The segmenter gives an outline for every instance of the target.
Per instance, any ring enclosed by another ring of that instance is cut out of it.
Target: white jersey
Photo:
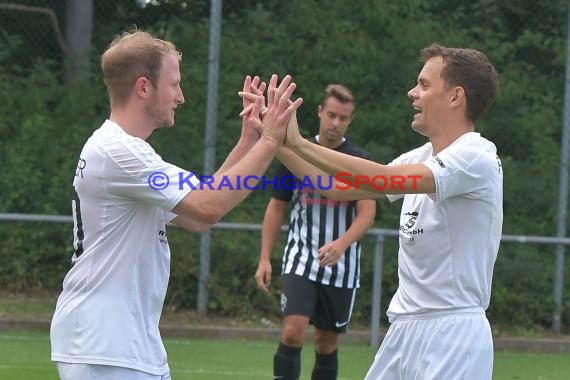
[[[73,184],[74,244],[73,266],[64,279],[62,292],[58,300],[51,327],[52,360],[60,362],[96,364],[125,367],[160,375],[169,372],[165,351],[159,332],[159,320],[167,288],[170,268],[170,254],[164,225],[176,216],[170,212],[192,188],[179,181],[186,181],[194,186],[198,183],[196,177],[174,165],[165,162],[144,140],[129,135],[117,124],[108,120],[91,137],[83,148]],[[149,186],[149,175],[160,171],[169,177],[170,185],[162,190],[155,190]]]
[[[400,218],[398,267],[399,286],[389,306],[387,313],[391,321],[398,316],[462,308],[479,307],[487,309],[490,299],[492,276],[501,236],[503,215],[502,208],[502,168],[494,144],[473,131],[464,135],[433,157],[431,143],[404,154],[393,161],[390,165],[409,163],[423,163],[434,173],[436,194],[412,194],[387,196],[392,201],[404,197]]]

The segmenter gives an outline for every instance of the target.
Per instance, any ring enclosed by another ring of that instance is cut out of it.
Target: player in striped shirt
[[[315,325],[315,362],[312,375],[313,380],[337,379],[338,361],[337,351],[341,334],[346,332],[350,319],[356,291],[359,285],[361,245],[359,241],[374,222],[376,209],[376,200],[339,201],[322,197],[310,186],[302,186],[300,180],[290,186],[276,186],[267,207],[263,223],[260,259],[255,277],[260,289],[267,292],[271,281],[272,270],[270,256],[291,203],[289,230],[282,262],[282,272],[281,307],[283,315],[283,323],[281,340],[274,358],[274,379],[299,379],[300,365],[300,353],[309,323]],[[319,134],[310,140],[314,143],[344,153],[368,159],[371,155],[345,138],[345,134],[354,116],[355,102],[352,92],[343,86],[334,84],[327,87],[322,101],[318,108],[320,123]],[[277,178],[294,177],[282,164],[278,169]],[[314,181],[313,186],[320,184],[326,186],[331,180],[328,176],[318,181]]]

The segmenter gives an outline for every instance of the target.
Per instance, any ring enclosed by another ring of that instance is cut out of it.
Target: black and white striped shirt
[[[349,228],[356,216],[356,201],[335,201],[319,195],[307,186],[296,186],[294,191],[281,187],[273,189],[272,197],[284,201],[292,201],[292,205],[287,243],[285,247],[282,262],[282,274],[296,274],[326,285],[345,288],[359,288],[361,243],[356,242],[349,246],[345,253],[334,266],[319,267],[317,259],[319,248],[326,244],[339,238]],[[345,140],[341,145],[334,150],[355,156],[370,159],[370,154],[358,146]],[[277,172],[277,177],[292,176],[291,172],[281,164]],[[330,185],[329,179],[323,179],[322,186]],[[316,137],[310,141],[316,143]],[[297,185],[302,181],[297,180]]]

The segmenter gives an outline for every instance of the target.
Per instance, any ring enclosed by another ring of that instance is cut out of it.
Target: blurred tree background
[[[297,94],[305,100],[298,116],[305,136],[317,131],[316,109],[327,83],[342,83],[355,91],[358,115],[349,129],[349,138],[367,148],[378,162],[387,162],[404,152],[425,142],[424,138],[411,130],[412,107],[406,93],[415,83],[420,67],[419,50],[434,41],[453,47],[471,47],[486,52],[500,74],[501,93],[496,103],[477,125],[478,132],[496,143],[504,165],[504,234],[553,236],[556,230],[559,162],[566,57],[567,1],[538,2],[527,0],[368,0],[352,1],[288,0],[226,0],[223,5],[220,57],[216,167],[239,138],[241,101],[237,95],[246,74],[257,74],[267,80],[272,73],[293,75],[298,87]],[[199,172],[203,166],[203,142],[206,101],[210,2],[205,0],[96,0],[1,0],[0,7],[0,160],[3,172],[0,189],[0,212],[69,215],[71,186],[78,155],[86,139],[108,117],[108,101],[99,68],[100,55],[115,35],[135,27],[173,41],[182,52],[182,86],[187,103],[178,110],[175,128],[155,132],[149,141],[166,161]],[[489,318],[495,325],[524,330],[540,330],[551,325],[554,246],[503,243],[497,260]],[[279,273],[282,244],[278,244],[273,256],[275,292],[267,296],[257,290],[253,276],[257,265],[260,233],[216,231],[212,231],[212,255],[208,312],[240,318],[278,318]],[[0,286],[13,291],[59,290],[71,256],[72,231],[69,225],[0,222]],[[169,233],[173,257],[167,307],[193,309],[196,304],[200,236],[172,228]],[[354,319],[367,324],[370,314],[374,240],[365,238],[362,262],[362,284],[354,311]],[[225,218],[226,222],[260,223],[270,194],[266,191],[257,191]],[[387,239],[384,265],[382,315],[397,285],[397,239]],[[397,228],[400,204],[380,200],[375,228]],[[565,283],[563,324],[570,321],[570,287]]]

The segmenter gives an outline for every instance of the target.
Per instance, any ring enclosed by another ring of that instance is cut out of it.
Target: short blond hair
[[[140,31],[126,32],[116,37],[103,54],[101,60],[101,66],[104,80],[110,99],[111,105],[124,105],[129,99],[132,93],[133,86],[137,79],[142,76],[147,77],[155,87],[158,82],[162,59],[165,54],[175,54],[181,60],[181,54],[171,42],[156,38],[146,32]]]

